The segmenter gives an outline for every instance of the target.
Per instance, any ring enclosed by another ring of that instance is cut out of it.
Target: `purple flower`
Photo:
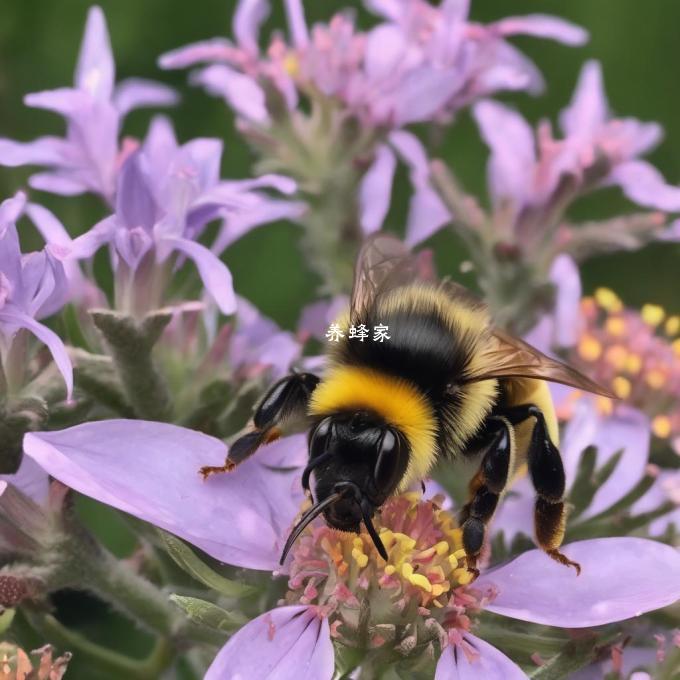
[[[56,313],[66,301],[68,288],[63,266],[46,249],[24,255],[21,254],[15,223],[25,209],[26,201],[24,193],[18,193],[15,197],[6,200],[0,204],[0,357],[10,392],[23,386],[23,373],[25,358],[13,354],[14,340],[22,329],[34,335],[48,347],[65,381],[69,400],[73,387],[73,370],[63,342],[54,332],[37,320]]]
[[[111,247],[117,272],[117,293],[122,309],[131,309],[136,305],[147,311],[162,303],[161,294],[170,270],[178,257],[192,259],[205,287],[223,313],[231,314],[236,304],[230,272],[213,251],[196,241],[208,222],[229,214],[257,210],[259,215],[250,225],[279,216],[278,206],[271,212],[266,209],[268,198],[250,190],[262,187],[273,187],[285,193],[292,193],[296,186],[290,179],[274,175],[266,175],[252,180],[224,181],[219,178],[222,142],[216,139],[200,138],[179,146],[168,120],[159,116],[153,122],[142,147],[129,156],[119,174],[116,195],[115,214],[102,220],[89,231],[58,250],[62,258],[89,258],[104,244]]]
[[[443,602],[445,606],[418,609],[422,624],[444,649],[438,663],[438,677],[487,673],[487,677],[523,677],[518,667],[504,654],[470,632],[471,622],[480,608],[514,619],[570,628],[589,627],[619,621],[675,602],[680,596],[680,554],[669,546],[645,539],[625,538],[586,540],[566,546],[566,554],[583,565],[580,577],[534,550],[484,574],[471,586],[469,574],[461,565],[460,532],[451,516],[431,503],[419,503],[416,493],[390,499],[383,512],[381,536],[391,556],[387,566],[377,555],[368,537],[338,533],[321,524],[307,528],[284,571],[289,573],[286,606],[277,607],[250,622],[222,648],[206,677],[224,677],[227,667],[232,675],[263,677],[272,667],[303,669],[315,678],[331,678],[334,666],[331,639],[339,644],[352,633],[346,622],[370,593],[405,599],[401,604]],[[228,451],[223,443],[206,435],[161,423],[116,420],[90,423],[58,432],[29,433],[24,440],[25,451],[52,476],[75,489],[183,537],[216,558],[239,566],[264,570],[276,569],[279,552],[300,500],[299,474],[306,455],[303,436],[288,438],[267,447],[232,474],[202,482],[196,470],[203,464],[221,464]],[[369,608],[368,616],[389,618],[386,632],[409,607],[380,610]],[[374,635],[367,644],[371,649],[388,644],[384,636]],[[257,644],[258,664],[253,668],[253,655],[243,650]],[[406,650],[414,641],[396,639]],[[428,569],[413,568],[425,558]]]
[[[560,118],[564,139],[554,139],[548,121],[541,122],[536,135],[519,113],[500,103],[487,100],[474,104],[473,113],[483,138],[491,151],[488,167],[488,184],[494,212],[506,239],[513,239],[528,249],[543,237],[546,227],[562,214],[555,211],[560,201],[573,200],[577,194],[612,184],[620,186],[628,198],[639,205],[666,211],[680,211],[680,188],[667,184],[657,170],[639,157],[656,146],[661,137],[661,127],[655,123],[644,123],[631,118],[611,118],[604,93],[600,65],[592,60],[584,66],[571,103],[562,113]],[[568,230],[562,229],[559,239],[564,242],[570,238]]]
[[[125,115],[135,108],[174,104],[177,97],[172,89],[159,83],[138,79],[130,79],[115,85],[115,69],[105,17],[101,9],[96,6],[90,9],[75,74],[74,87],[45,91],[27,95],[24,102],[29,106],[51,110],[66,118],[67,132],[64,138],[47,136],[25,143],[4,139],[0,140],[0,164],[9,166],[30,165],[45,166],[49,171],[33,175],[28,182],[32,187],[57,194],[74,195],[89,191],[100,194],[109,204],[113,204],[117,173],[127,150],[119,145],[120,128]]]

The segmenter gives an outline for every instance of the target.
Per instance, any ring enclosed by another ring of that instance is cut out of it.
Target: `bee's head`
[[[329,525],[340,530],[358,532],[363,521],[379,552],[387,560],[386,552],[371,522],[375,510],[395,491],[407,468],[409,457],[409,449],[405,436],[378,416],[368,411],[355,411],[335,414],[324,418],[309,432],[309,463],[303,475],[303,485],[308,489],[310,475],[313,470],[315,481],[314,496],[317,503],[301,521],[291,535],[283,558],[304,527],[322,511]]]

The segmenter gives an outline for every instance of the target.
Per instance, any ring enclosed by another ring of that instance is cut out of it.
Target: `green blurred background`
[[[650,157],[671,183],[680,183],[680,91],[676,67],[680,3],[670,0],[641,3],[636,0],[572,0],[568,3],[555,0],[478,0],[472,3],[472,18],[485,22],[505,15],[535,12],[555,13],[585,26],[592,35],[587,47],[575,49],[529,37],[513,41],[540,65],[548,85],[546,93],[537,99],[522,94],[503,97],[512,102],[533,122],[547,116],[553,120],[569,99],[582,63],[592,57],[602,61],[610,104],[616,113],[660,122],[666,130],[666,140]],[[236,0],[202,0],[192,3],[157,0],[105,0],[101,3],[108,19],[119,79],[131,76],[158,78],[179,88],[183,102],[170,112],[181,140],[196,136],[215,136],[225,139],[224,176],[247,177],[251,161],[249,150],[233,129],[233,117],[222,102],[186,85],[186,72],[161,72],[156,65],[158,55],[180,45],[218,35],[228,35]],[[44,134],[60,134],[64,127],[57,115],[23,106],[24,93],[70,84],[89,1],[85,0],[4,0],[0,5],[0,135],[25,140]],[[311,298],[315,282],[296,252],[297,228],[286,223],[250,233],[227,252],[226,259],[233,271],[238,292],[253,300],[264,312],[288,327],[294,326],[302,302]],[[680,312],[680,246],[659,243],[640,252],[601,257],[587,264],[583,273],[586,290],[602,284],[614,286],[629,304],[638,306],[652,299]],[[469,189],[484,197],[484,170],[487,154],[467,113],[462,115],[446,139],[442,155],[450,162]],[[33,199],[54,210],[72,233],[81,233],[105,213],[94,197],[64,198],[33,191]],[[597,218],[632,209],[615,189],[603,191],[573,207],[575,218]],[[444,232],[431,240],[441,269],[451,273],[464,256],[453,237]],[[360,25],[370,25],[371,18],[358,3],[325,0],[306,3],[309,22],[325,19],[341,7],[355,6]],[[0,196],[4,198],[24,185],[30,170],[0,168]],[[129,116],[124,133],[143,137],[152,112],[141,110]],[[405,191],[401,191],[389,218],[390,228],[402,230],[406,207]],[[275,8],[263,32],[283,25],[281,2],[273,2]]]
[[[485,22],[505,15],[538,12],[558,14],[588,28],[592,41],[579,50],[527,37],[513,41],[540,65],[548,85],[545,95],[534,99],[524,94],[502,97],[516,105],[533,123],[544,117],[554,119],[570,98],[580,67],[587,58],[602,60],[610,104],[616,113],[660,122],[666,130],[666,141],[649,157],[673,184],[680,182],[680,92],[677,69],[680,4],[677,0],[655,0],[645,3],[634,0],[477,0],[472,7],[472,18]],[[192,3],[162,0],[102,0],[108,20],[119,79],[132,76],[156,78],[177,87],[183,98],[171,114],[181,141],[197,136],[215,136],[224,139],[223,177],[248,177],[252,158],[246,145],[234,131],[233,117],[222,101],[186,86],[186,72],[160,72],[155,59],[165,51],[201,39],[228,34],[236,0],[202,0]],[[62,134],[64,124],[56,115],[23,106],[24,93],[71,84],[89,0],[1,0],[0,5],[0,135],[24,141],[45,134]],[[229,249],[225,257],[233,272],[237,292],[247,297],[282,325],[294,329],[302,304],[312,300],[317,282],[297,252],[298,227],[284,223],[254,231]],[[583,269],[586,292],[600,285],[613,286],[632,307],[655,300],[674,312],[680,313],[680,245],[659,243],[637,252],[600,257],[587,263]],[[92,598],[71,596],[60,609],[62,621],[75,624],[94,639],[135,654],[148,647],[149,640],[130,633],[129,625]],[[472,192],[484,197],[486,151],[468,115],[463,114],[447,136],[441,153]],[[34,191],[31,198],[54,210],[72,234],[80,233],[106,214],[98,199],[90,196],[63,198]],[[93,502],[81,500],[82,515],[116,554],[130,554],[134,538],[117,514]],[[634,209],[612,188],[574,205],[573,218],[594,219]],[[431,239],[440,271],[454,274],[465,255],[452,235],[444,232]],[[389,219],[390,230],[402,231],[407,207],[406,177],[402,170]],[[25,186],[31,169],[0,168],[0,199]],[[309,22],[329,18],[333,12],[352,3],[335,0],[307,0]],[[143,137],[152,112],[136,111],[127,120],[125,134]],[[283,26],[281,3],[274,1],[275,9],[264,31]],[[38,238],[27,229],[22,235],[27,247],[41,247]],[[372,18],[355,3],[360,25],[369,26]],[[106,257],[102,255],[98,268],[105,280]],[[78,673],[76,659],[71,677],[88,677],[87,672]]]

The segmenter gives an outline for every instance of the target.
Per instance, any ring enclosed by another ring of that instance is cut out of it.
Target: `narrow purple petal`
[[[144,159],[140,151],[136,151],[126,160],[119,174],[116,201],[116,216],[122,224],[129,228],[142,227],[150,231],[157,220],[159,212],[153,195],[149,176],[144,167]]]
[[[211,94],[222,97],[238,114],[249,120],[263,125],[269,121],[269,115],[267,111],[264,92],[254,79],[223,64],[216,64],[200,70],[192,74],[190,79],[193,84],[201,85]]]
[[[441,110],[448,101],[459,88],[459,81],[453,70],[445,69],[434,69],[429,65],[425,65],[413,69],[403,77],[395,94],[393,121],[396,126],[425,121]]]
[[[524,16],[508,17],[494,23],[487,27],[505,36],[512,35],[528,35],[541,38],[551,39],[567,45],[577,46],[585,44],[589,38],[588,32],[578,25],[555,16],[542,14],[533,14]]]
[[[309,44],[309,37],[302,0],[284,0],[284,5],[289,29],[293,45],[299,49],[303,49]]]
[[[277,678],[309,678],[315,680],[331,680],[334,672],[334,652],[327,618],[320,619],[311,607],[298,605],[279,607],[261,615],[247,624],[234,635],[220,651],[205,675],[205,680],[224,680],[244,678],[251,680],[261,680]]]
[[[62,163],[64,159],[65,147],[64,140],[50,136],[44,136],[30,142],[23,143],[5,139],[0,139],[0,164],[5,166],[14,167],[22,165],[56,165]]]
[[[304,307],[297,325],[298,331],[305,335],[310,335],[321,341],[326,340],[325,335],[330,324],[349,308],[349,300],[347,296],[340,295],[328,300],[321,300]]]
[[[497,594],[493,602],[486,607],[489,611],[520,620],[568,628],[578,628],[596,626],[631,618],[676,602],[680,597],[680,551],[662,543],[640,538],[604,538],[577,542],[564,547],[564,553],[583,567],[580,574],[553,561],[539,549],[526,552],[507,564],[480,577],[475,583],[475,588],[496,590]]]
[[[90,187],[77,179],[58,172],[50,173],[49,172],[33,174],[29,179],[29,184],[32,188],[48,192],[66,196],[76,196],[88,191]]]
[[[78,259],[86,259],[90,257],[104,245],[113,241],[117,225],[116,216],[110,216],[105,218],[95,225],[89,231],[73,240],[70,245],[53,251],[55,254],[64,258],[71,257]]]
[[[64,344],[57,334],[42,324],[17,309],[10,309],[6,305],[0,313],[0,322],[4,322],[13,326],[24,328],[34,335],[48,347],[58,369],[63,376],[67,391],[67,399],[71,399],[73,387],[73,368]]]
[[[641,206],[672,212],[680,212],[680,187],[667,184],[661,173],[648,162],[638,160],[621,163],[615,166],[610,175],[610,180],[621,187],[628,198]]]
[[[33,460],[27,456],[23,456],[21,464],[17,472],[12,475],[0,475],[0,484],[3,482],[10,483],[31,499],[40,504],[44,503],[48,497],[49,485],[49,477],[41,467]]]
[[[75,75],[75,83],[78,88],[87,92],[97,99],[104,100],[109,100],[112,95],[115,77],[115,66],[113,58],[108,30],[104,14],[100,7],[94,6],[89,11]]]
[[[235,192],[241,192],[250,191],[254,189],[271,188],[287,195],[294,194],[297,190],[297,183],[292,179],[283,175],[268,173],[257,177],[240,180],[225,180],[220,182],[220,186]]]
[[[239,46],[251,53],[255,54],[259,53],[258,39],[260,27],[270,13],[270,4],[268,0],[240,0],[235,11],[233,22],[233,31]]]
[[[387,145],[380,145],[376,151],[374,161],[364,176],[359,190],[360,222],[364,234],[370,234],[380,229],[382,225],[389,208],[391,198],[393,178],[396,166],[396,159],[394,154]]]
[[[479,127],[481,135],[491,152],[488,168],[488,178],[491,194],[495,202],[511,199],[517,209],[521,208],[531,196],[536,162],[536,156],[533,131],[522,116],[508,107],[493,101],[485,100],[476,104],[473,109],[473,115]]]
[[[56,89],[27,94],[24,98],[24,102],[27,106],[45,109],[53,111],[65,117],[71,117],[76,115],[81,111],[89,106],[91,102],[91,98],[87,93],[71,88],[64,87]]]
[[[443,651],[436,667],[435,680],[510,680],[524,680],[528,677],[514,662],[493,646],[470,633],[465,633],[464,638],[466,644],[465,651],[461,645],[448,645]]]
[[[405,34],[398,26],[391,24],[382,24],[369,31],[366,38],[364,65],[367,76],[374,81],[379,82],[392,78],[403,63],[408,46]]]
[[[156,81],[138,78],[129,78],[119,83],[116,87],[113,99],[114,105],[122,118],[134,109],[145,107],[168,106],[176,104],[179,98],[177,92],[172,88]]]
[[[26,208],[27,214],[40,232],[44,239],[49,244],[54,244],[60,246],[67,246],[71,244],[71,239],[64,226],[53,213],[41,205],[34,203],[27,203]]]
[[[605,122],[608,115],[608,105],[603,85],[601,65],[596,61],[589,61],[582,68],[571,103],[560,115],[561,126],[566,136],[591,139]]]
[[[196,265],[204,285],[222,312],[228,315],[233,313],[236,308],[236,303],[231,274],[225,264],[220,261],[214,253],[199,243],[182,238],[165,238],[164,240],[191,259]]]
[[[24,452],[36,461],[51,475],[73,489],[169,531],[190,542],[218,559],[237,566],[266,570],[276,570],[286,534],[299,509],[302,497],[298,472],[269,471],[264,465],[297,465],[306,448],[304,435],[288,437],[265,447],[231,474],[220,475],[203,481],[198,471],[203,465],[223,465],[228,449],[219,439],[173,425],[143,421],[109,420],[88,423],[56,432],[29,433],[24,440]]]
[[[230,40],[222,38],[214,38],[209,40],[201,41],[184,46],[163,54],[158,61],[160,67],[164,69],[175,69],[184,68],[198,63],[225,60],[234,53],[234,47]]]
[[[398,0],[364,0],[363,4],[370,11],[393,21],[397,21],[403,16],[404,10],[404,4]]]
[[[580,276],[577,265],[571,257],[565,254],[561,254],[555,260],[550,271],[550,280],[556,287],[556,292],[554,312],[555,327],[554,332],[554,342],[560,347],[571,347],[575,345],[581,330],[581,318],[580,303],[582,291]]]

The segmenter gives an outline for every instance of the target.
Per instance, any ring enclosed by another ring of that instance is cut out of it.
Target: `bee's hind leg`
[[[507,408],[503,413],[513,425],[532,417],[536,419],[532,432],[527,453],[529,471],[537,496],[534,509],[535,536],[538,544],[552,559],[564,565],[574,567],[578,575],[582,569],[579,564],[571,560],[558,550],[564,538],[566,522],[566,511],[564,499],[565,489],[565,474],[562,460],[559,451],[551,440],[543,413],[537,406],[529,404]]]
[[[225,463],[221,466],[203,466],[199,471],[204,479],[216,474],[230,471],[253,454],[263,445],[279,438],[288,424],[303,420],[306,416],[309,399],[319,381],[318,377],[310,373],[293,373],[281,379],[272,386],[256,408],[253,418],[253,428],[241,436],[232,443]]]
[[[463,547],[466,553],[466,562],[468,570],[476,578],[479,574],[476,563],[484,543],[487,526],[494,514],[500,497],[508,481],[514,455],[514,440],[512,427],[507,419],[497,416],[492,416],[486,420],[483,431],[475,438],[474,446],[485,451],[479,470],[472,479],[469,487],[471,499],[462,509],[460,518],[463,535]]]

